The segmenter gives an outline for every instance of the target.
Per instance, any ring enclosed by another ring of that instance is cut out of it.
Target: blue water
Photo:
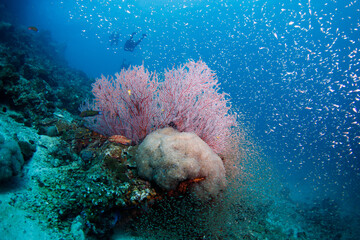
[[[249,135],[261,150],[263,155],[275,168],[284,185],[289,187],[291,196],[298,201],[309,201],[329,197],[339,202],[345,211],[360,211],[358,204],[360,197],[360,123],[360,75],[359,71],[360,57],[360,5],[358,0],[328,1],[323,0],[277,1],[273,0],[245,1],[202,1],[198,0],[180,1],[163,0],[151,1],[106,1],[14,0],[5,2],[7,8],[15,13],[14,20],[27,26],[35,26],[41,31],[49,30],[55,40],[66,45],[65,55],[70,66],[83,71],[91,77],[110,74],[120,71],[123,62],[131,64],[144,64],[149,70],[161,72],[166,68],[183,63],[188,59],[203,59],[217,74],[223,90],[230,94],[234,109],[241,115],[240,120]],[[138,40],[144,32],[148,35],[136,48],[134,52],[123,51],[123,45],[133,32],[137,32],[133,39]],[[109,37],[114,32],[119,32],[119,45],[110,45]]]

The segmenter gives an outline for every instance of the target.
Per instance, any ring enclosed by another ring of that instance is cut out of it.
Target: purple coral
[[[116,79],[102,76],[94,82],[92,91],[95,98],[92,103],[87,102],[80,107],[80,111],[89,110],[101,111],[101,115],[86,118],[88,126],[95,131],[108,136],[118,134],[126,136],[137,143],[143,139],[151,132],[157,129],[172,126],[183,132],[194,132],[202,139],[218,154],[226,148],[226,141],[231,132],[231,127],[236,125],[236,116],[230,113],[230,107],[225,93],[219,93],[219,85],[214,72],[210,70],[206,64],[200,60],[199,62],[190,61],[182,66],[165,71],[165,78],[164,82],[159,82],[156,74],[147,72],[143,66],[122,70],[119,74],[115,74]]]

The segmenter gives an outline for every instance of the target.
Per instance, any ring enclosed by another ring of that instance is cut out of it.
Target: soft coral
[[[206,64],[200,60],[199,62],[190,61],[182,66],[165,71],[165,78],[164,82],[159,82],[155,73],[150,73],[142,66],[124,70],[117,74],[115,79],[103,76],[94,83],[92,91],[95,97],[93,103],[86,102],[79,110],[93,110],[102,111],[101,115],[86,118],[89,127],[98,132],[109,136],[117,134],[123,135],[131,139],[136,143],[143,139],[149,133],[157,129],[172,126],[183,132],[194,132],[208,144],[217,154],[225,149],[227,139],[230,134],[231,128],[236,125],[236,116],[230,113],[230,107],[225,93],[219,93],[219,85],[214,72],[210,70]]]

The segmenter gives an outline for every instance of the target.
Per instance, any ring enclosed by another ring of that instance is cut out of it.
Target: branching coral
[[[146,135],[160,128],[171,126],[182,132],[193,132],[206,142],[217,154],[225,150],[227,139],[230,134],[231,127],[236,125],[235,115],[231,114],[228,100],[225,93],[219,93],[219,85],[214,73],[203,61],[190,61],[180,67],[165,71],[165,80],[160,83],[156,74],[147,72],[143,66],[131,68],[127,70],[123,69],[115,78],[101,76],[93,85],[94,100],[85,102],[80,108],[81,111],[92,110],[98,111],[102,114],[86,118],[88,127],[104,135],[123,135],[131,139],[136,143],[144,139]]]

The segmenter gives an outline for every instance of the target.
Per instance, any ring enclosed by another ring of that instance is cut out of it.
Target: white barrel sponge
[[[162,188],[168,190],[175,190],[180,182],[187,180],[204,177],[205,179],[191,185],[191,190],[195,192],[198,197],[215,197],[226,186],[225,169],[221,158],[216,154],[212,150],[207,144],[194,133],[183,132],[179,132],[171,128],[164,128],[149,134],[139,146],[135,157],[139,175],[145,179],[154,182]]]

